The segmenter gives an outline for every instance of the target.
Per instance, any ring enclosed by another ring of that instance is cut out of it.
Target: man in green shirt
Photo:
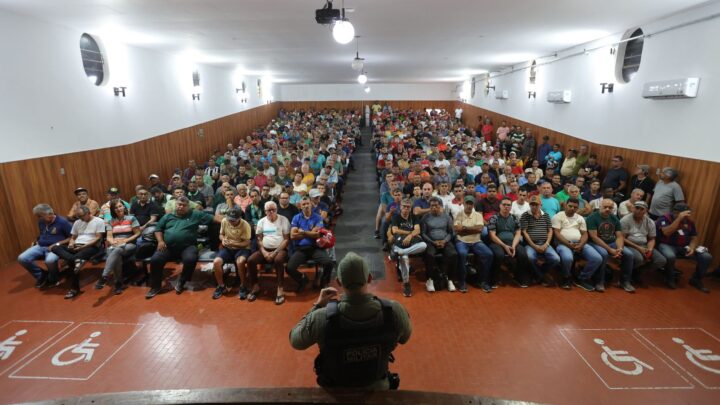
[[[197,240],[198,225],[208,225],[222,220],[221,216],[216,217],[203,211],[193,210],[189,208],[190,201],[184,195],[175,200],[176,204],[175,213],[168,213],[157,223],[155,234],[158,244],[157,249],[151,259],[151,271],[150,290],[146,295],[146,299],[151,299],[160,292],[164,265],[171,259],[180,258],[183,264],[182,272],[175,289],[179,295],[183,290],[185,282],[191,278],[198,259]]]
[[[394,301],[381,300],[368,292],[368,285],[372,279],[368,266],[364,259],[353,252],[349,252],[340,262],[338,268],[338,283],[343,287],[344,293],[340,299],[337,289],[330,287],[322,289],[317,300],[310,310],[292,329],[289,337],[292,347],[298,350],[304,350],[315,344],[319,345],[320,353],[315,362],[318,384],[325,387],[352,387],[376,390],[386,390],[392,388],[390,381],[391,375],[387,367],[388,359],[397,343],[404,344],[410,339],[412,328],[408,313],[402,305]],[[363,361],[337,361],[338,358],[345,358],[356,353],[353,359],[362,357]],[[391,312],[392,320],[386,318]]]
[[[631,280],[633,265],[633,255],[629,248],[624,246],[624,236],[622,231],[620,222],[616,216],[611,213],[615,205],[612,199],[604,198],[601,202],[600,210],[593,213],[587,218],[587,227],[591,242],[590,246],[594,248],[602,257],[602,262],[595,274],[595,290],[599,292],[604,292],[605,288],[606,265],[610,257],[617,259],[621,262],[621,282],[623,282]]]

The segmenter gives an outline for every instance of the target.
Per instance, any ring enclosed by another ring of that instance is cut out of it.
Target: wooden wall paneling
[[[0,244],[0,265],[4,266],[6,264],[14,260],[19,253],[29,246],[29,242],[23,241],[23,243],[19,242],[14,223],[13,223],[11,215],[0,215],[0,229],[4,230],[3,235],[3,240]],[[0,207],[6,207],[1,211],[6,212],[11,212],[9,209],[8,195],[12,192],[5,186],[5,182],[1,172],[0,174],[0,190],[5,190],[0,197]]]
[[[478,116],[490,117],[496,127],[504,120],[509,125],[520,125],[531,128],[539,145],[543,136],[548,134],[551,143],[559,143],[564,151],[571,147],[577,147],[583,144],[588,145],[590,153],[597,154],[599,162],[606,170],[613,155],[622,155],[624,159],[624,167],[632,173],[637,164],[648,164],[651,168],[651,177],[657,182],[656,169],[669,166],[678,170],[680,174],[677,180],[682,187],[687,201],[695,213],[693,217],[697,225],[702,243],[708,247],[715,258],[715,263],[720,262],[720,212],[716,205],[720,198],[720,163],[631,149],[617,147],[587,141],[559,132],[464,103],[454,102],[464,110],[463,119],[469,128],[477,128],[479,124]]]
[[[179,130],[135,143],[116,147],[65,154],[0,164],[0,184],[7,191],[0,201],[1,206],[8,209],[0,210],[0,225],[5,229],[15,229],[17,233],[8,238],[0,249],[0,263],[7,263],[15,260],[18,253],[37,236],[35,218],[31,213],[32,206],[42,202],[49,203],[60,215],[65,215],[74,201],[73,190],[80,186],[87,188],[91,197],[100,203],[104,203],[106,190],[110,186],[120,187],[122,197],[128,200],[134,193],[134,187],[138,184],[148,184],[148,174],[157,173],[165,183],[175,167],[185,168],[189,159],[194,159],[199,163],[208,157],[214,149],[223,150],[227,143],[237,144],[238,139],[258,126],[264,126],[277,115],[278,103],[272,103],[188,128]],[[206,134],[201,138],[197,136],[197,129],[202,127]],[[64,176],[59,173],[62,167],[65,172]]]

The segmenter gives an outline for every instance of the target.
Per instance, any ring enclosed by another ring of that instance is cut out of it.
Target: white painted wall
[[[257,95],[257,77],[246,77],[249,103],[241,103],[235,91],[236,83],[242,80],[230,69],[198,65],[202,92],[200,101],[192,101],[192,81],[190,64],[173,55],[123,45],[108,38],[104,39],[110,71],[109,82],[100,88],[89,82],[83,70],[79,47],[80,32],[64,27],[18,15],[0,11],[0,48],[3,58],[0,68],[0,133],[2,143],[0,162],[12,161],[127,144],[249,109],[265,103]],[[114,97],[113,86],[127,86],[127,97]]]
[[[504,89],[509,90],[509,100],[497,100],[493,91],[485,97],[482,83],[477,82],[475,97],[468,102],[480,107],[597,143],[720,162],[720,146],[716,117],[720,108],[720,18],[667,32],[645,39],[640,69],[629,84],[616,84],[612,94],[601,94],[601,82],[614,81],[614,56],[609,55],[609,47],[537,68],[537,99],[528,99],[529,81],[529,69],[490,79],[498,92]],[[648,100],[641,97],[643,82],[681,78],[701,77],[698,95],[695,99],[661,100]],[[720,12],[720,3],[714,3],[652,24],[640,26],[646,34],[656,32],[664,28]],[[551,104],[545,100],[548,90],[572,90],[572,103],[563,105]],[[618,42],[619,35],[604,43]]]
[[[455,87],[455,83],[412,83],[402,84],[380,83],[367,83],[366,85],[354,84],[279,84],[279,100],[284,101],[308,101],[379,100],[453,100],[455,95],[451,94]],[[364,93],[364,86],[370,86],[370,93]]]

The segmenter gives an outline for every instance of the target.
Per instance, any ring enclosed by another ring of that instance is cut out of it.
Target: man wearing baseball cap
[[[647,214],[648,206],[646,201],[638,200],[633,203],[633,211],[628,215],[622,218],[620,221],[622,231],[625,237],[625,244],[632,254],[633,262],[633,266],[632,279],[639,282],[640,272],[648,268],[655,270],[662,268],[666,265],[666,258],[655,248],[656,244],[656,229],[655,224]],[[626,291],[631,293],[635,291],[630,279],[621,279],[619,286]]]
[[[89,198],[89,194],[87,189],[83,187],[77,187],[74,191],[77,200],[72,206],[67,216],[68,220],[76,220],[75,214],[78,208],[82,206],[87,206],[92,216],[96,216],[99,212],[100,208],[99,204],[95,201]]]
[[[669,288],[673,289],[677,288],[675,277],[675,263],[677,258],[695,258],[697,264],[696,269],[688,283],[704,293],[710,292],[703,284],[702,279],[712,261],[712,256],[705,247],[699,246],[698,233],[695,225],[691,218],[692,212],[689,206],[683,202],[674,204],[671,213],[662,216],[656,221],[659,243],[658,249],[667,260],[666,271],[666,281]]]
[[[412,328],[407,310],[397,302],[381,299],[369,293],[368,285],[372,279],[367,262],[361,257],[350,251],[340,262],[338,268],[338,283],[342,286],[344,294],[340,297],[337,289],[332,287],[324,288],[312,308],[291,331],[289,337],[292,347],[298,350],[304,350],[317,343],[321,352],[314,362],[318,385],[325,387],[349,387],[376,390],[398,389],[399,377],[388,370],[388,363],[397,344],[405,344],[411,336]]]

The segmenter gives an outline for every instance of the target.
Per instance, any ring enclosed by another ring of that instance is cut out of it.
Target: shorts
[[[236,259],[242,256],[247,259],[251,253],[250,249],[243,249],[245,248],[238,249],[234,249],[223,247],[218,251],[217,257],[221,258],[225,264],[235,263]]]

